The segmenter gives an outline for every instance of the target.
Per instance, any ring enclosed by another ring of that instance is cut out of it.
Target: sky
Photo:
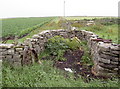
[[[0,18],[4,18],[17,17],[36,17],[53,16],[63,16],[64,14],[64,1],[65,1],[65,16],[118,16],[118,4],[119,0],[5,0],[0,0]]]

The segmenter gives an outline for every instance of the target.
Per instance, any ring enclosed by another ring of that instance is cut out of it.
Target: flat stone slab
[[[41,36],[37,35],[33,35],[32,38],[35,39],[39,38]]]
[[[112,43],[112,40],[106,39],[99,38],[95,39],[92,39],[92,41],[94,41],[101,42],[99,41],[106,43]]]
[[[0,44],[0,48],[10,48],[14,47],[14,44]]]

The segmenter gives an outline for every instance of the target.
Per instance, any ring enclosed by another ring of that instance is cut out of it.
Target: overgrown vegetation
[[[47,57],[48,56],[52,55],[50,56],[55,56],[55,60],[65,60],[67,59],[63,58],[63,55],[66,50],[71,49],[72,50],[79,49],[81,45],[81,43],[79,39],[75,37],[72,39],[66,39],[60,36],[55,36],[49,39],[48,40],[48,41],[45,47],[46,48],[43,54],[42,52],[41,55],[43,56],[44,53],[46,56],[47,53]]]
[[[93,61],[91,59],[90,50],[87,45],[87,42],[85,41],[81,41],[81,46],[84,51],[84,55],[82,57],[81,63],[82,62],[88,65],[92,65],[93,67]]]
[[[49,60],[44,60],[41,65],[39,64],[34,64],[29,66],[17,67],[12,67],[6,63],[3,63],[3,70],[2,70],[3,72],[2,79],[3,77],[2,82],[2,87],[117,87],[119,86],[118,79],[109,80],[105,81],[107,80],[100,80],[96,79],[92,80],[88,83],[84,82],[84,80],[80,77],[76,79],[75,78],[73,74],[73,73],[64,72],[64,71],[57,69],[54,67],[53,66],[53,62]]]

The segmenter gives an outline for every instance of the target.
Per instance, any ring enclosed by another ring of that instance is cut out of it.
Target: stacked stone
[[[120,49],[119,45],[118,45],[111,43],[106,43],[98,40],[100,39],[98,39],[99,37],[93,33],[88,31],[82,30],[81,32],[84,37],[83,40],[87,40],[88,44],[89,49],[90,48],[92,59],[94,63],[94,65],[92,69],[92,72],[96,75],[101,76],[105,75],[103,76],[111,76],[118,75],[120,66],[119,64],[120,60],[119,61],[120,53]]]
[[[23,59],[23,55],[24,45],[20,44],[16,45],[18,46],[14,46],[14,50],[15,52],[13,56],[14,63],[17,67],[18,64],[20,67],[21,63],[22,59]]]
[[[15,45],[12,44],[0,44],[0,60],[7,58],[5,59],[12,59],[12,55],[14,55],[14,50],[13,46]],[[11,62],[12,60],[9,61]],[[11,50],[11,48],[12,48],[12,49]]]
[[[3,62],[5,60],[12,64],[17,65],[21,65],[21,62],[23,54],[24,47],[18,45],[16,46],[13,44],[0,44],[0,58],[1,60],[4,59]]]
[[[82,39],[82,35],[81,31],[75,30],[74,31],[75,37],[77,37],[77,38],[82,40],[81,37]],[[71,33],[72,32],[68,32],[68,34]],[[72,34],[70,34],[70,35],[71,35]]]
[[[65,38],[68,38],[68,34],[67,31],[60,31],[59,34],[59,36],[61,36]]]
[[[120,47],[119,49],[118,45],[114,45],[110,43],[107,43],[99,42],[98,53],[99,51],[99,56],[100,56],[98,60],[98,67],[100,67],[95,69],[99,70],[98,75],[100,71],[101,72],[105,74],[105,76],[107,72],[107,75],[114,75],[112,74],[117,75],[118,75],[119,69],[120,64],[119,66],[120,59],[119,61],[120,53]]]

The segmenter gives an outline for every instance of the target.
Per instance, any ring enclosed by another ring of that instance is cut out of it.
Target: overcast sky
[[[50,16],[63,16],[63,12],[64,0],[0,0],[0,18],[15,17],[33,17]],[[118,16],[118,4],[119,0],[65,0],[66,4],[66,16]]]

